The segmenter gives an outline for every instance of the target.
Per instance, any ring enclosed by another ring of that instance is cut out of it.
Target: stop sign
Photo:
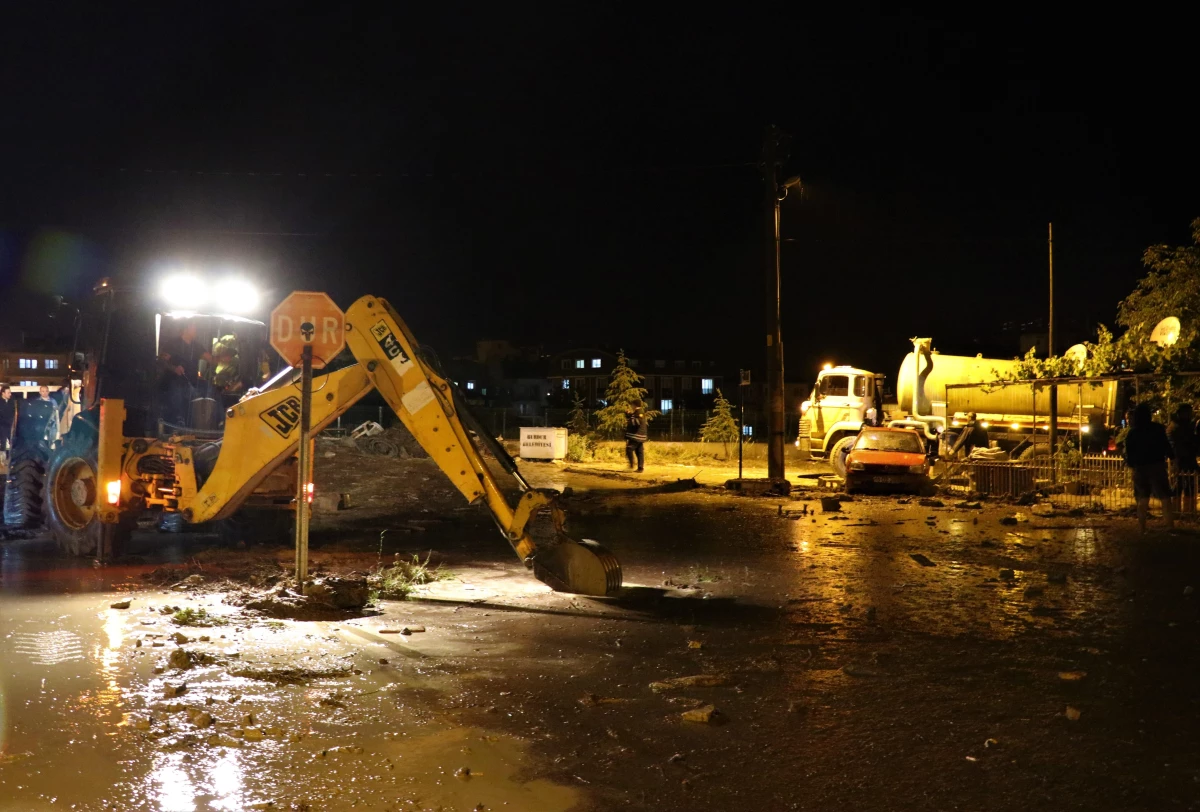
[[[270,344],[290,366],[301,366],[304,346],[312,346],[313,368],[321,369],[340,352],[345,344],[344,314],[328,295],[322,292],[304,291],[295,291],[272,311],[270,322]]]

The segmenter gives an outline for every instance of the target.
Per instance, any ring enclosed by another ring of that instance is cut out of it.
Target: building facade
[[[626,353],[627,363],[642,379],[641,385],[646,391],[647,407],[666,413],[678,409],[706,409],[710,407],[718,389],[724,390],[724,380],[713,361],[654,354]],[[618,361],[618,355],[608,350],[584,347],[550,355],[547,379],[552,402],[558,405],[569,405],[578,393],[590,409],[601,406],[613,371]]]

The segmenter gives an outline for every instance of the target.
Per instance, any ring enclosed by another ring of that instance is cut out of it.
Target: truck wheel
[[[61,446],[52,456],[47,477],[46,493],[47,523],[61,551],[71,556],[95,556],[102,548],[102,542],[108,533],[110,551],[114,556],[132,533],[133,517],[124,515],[119,524],[105,525],[99,519],[101,488],[97,475],[97,451],[92,433],[72,431]]]
[[[6,526],[17,528],[27,528],[40,527],[43,522],[44,490],[46,479],[46,460],[43,450],[37,447],[25,447],[13,451],[10,460],[9,471],[5,481],[3,505],[3,519]]]
[[[838,440],[829,452],[829,460],[836,474],[840,477],[845,478],[846,474],[846,458],[850,449],[857,438],[855,435],[847,435]]]
[[[230,517],[216,522],[218,535],[223,545],[252,544],[281,545],[291,544],[294,540],[294,512],[290,510],[243,508]]]
[[[1022,451],[1018,459],[1021,461],[1029,461],[1040,458],[1050,458],[1050,448],[1048,444],[1032,444]]]

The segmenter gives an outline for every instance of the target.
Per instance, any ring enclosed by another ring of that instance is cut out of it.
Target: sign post
[[[271,345],[289,365],[301,368],[301,394],[298,447],[299,455],[297,477],[295,537],[295,562],[297,589],[304,594],[308,568],[308,536],[313,495],[311,417],[313,369],[324,368],[345,346],[344,314],[325,292],[297,291],[289,295],[271,314]]]
[[[739,424],[738,428],[739,434],[738,446],[739,454],[739,471],[738,478],[740,481],[743,477],[743,447],[745,434],[744,419],[744,396],[746,388],[750,385],[750,370],[740,370],[739,393]]]

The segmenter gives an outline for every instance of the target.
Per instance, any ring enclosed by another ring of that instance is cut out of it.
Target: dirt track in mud
[[[1039,514],[1037,506],[929,507],[882,497],[858,499],[829,514],[807,500],[753,500],[711,491],[639,493],[639,483],[526,466],[535,485],[572,486],[571,530],[608,545],[623,562],[627,590],[616,600],[554,595],[523,572],[481,508],[466,507],[427,460],[383,460],[335,449],[333,458],[318,456],[318,491],[352,493],[357,508],[317,517],[313,564],[332,572],[364,571],[396,554],[434,554],[454,576],[364,617],[300,622],[253,617],[223,601],[230,587],[290,563],[288,549],[220,550],[207,537],[146,535],[126,561],[100,570],[60,560],[44,540],[8,542],[0,549],[0,809],[231,809],[256,808],[365,809],[1190,809],[1200,807],[1200,695],[1198,691],[1200,535],[1138,537],[1130,519]],[[203,607],[229,625],[179,629],[160,608]],[[177,647],[208,658],[185,671],[153,672]],[[144,577],[164,565],[204,583],[175,592],[161,568],[152,588]],[[712,704],[719,724],[683,721],[683,712]],[[650,684],[705,674],[707,685]],[[181,696],[164,695],[186,680]]]

